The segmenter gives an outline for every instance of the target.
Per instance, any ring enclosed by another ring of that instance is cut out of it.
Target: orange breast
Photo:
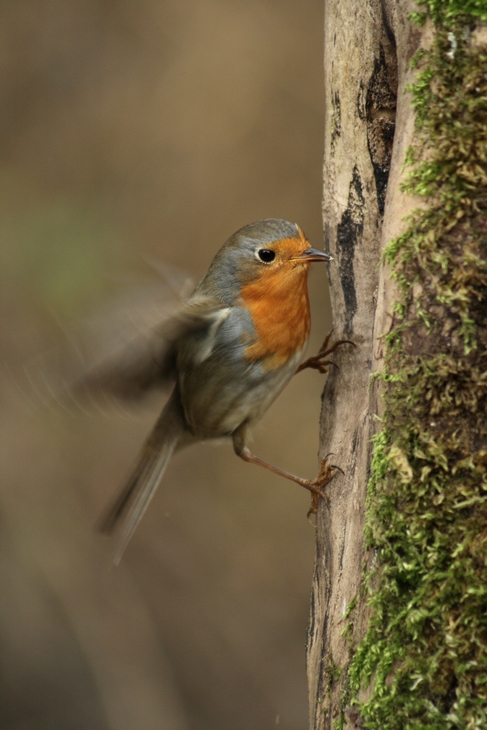
[[[310,315],[307,282],[308,266],[300,265],[293,268],[289,263],[285,268],[265,271],[259,279],[243,286],[241,292],[242,300],[251,314],[256,331],[256,339],[246,348],[246,355],[250,361],[263,360],[264,369],[272,370],[284,364],[299,350],[303,347],[308,337],[310,328]]]

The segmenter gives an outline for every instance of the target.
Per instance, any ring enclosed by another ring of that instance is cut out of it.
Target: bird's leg
[[[312,493],[312,502],[309,514],[314,514],[317,510],[319,501],[319,497],[325,498],[326,496],[323,490],[325,486],[332,478],[337,467],[328,464],[326,456],[322,461],[320,472],[316,478],[311,480],[302,478],[268,463],[253,454],[250,450],[246,442],[246,436],[247,428],[245,424],[234,432],[233,439],[234,450],[237,455],[245,461],[265,468],[273,473],[295,482]]]
[[[334,364],[331,360],[327,359],[338,347],[344,344],[349,344],[355,347],[354,343],[348,340],[339,340],[329,347],[329,342],[333,333],[332,329],[325,338],[325,339],[318,353],[314,356],[308,358],[296,369],[296,374],[307,368],[317,369],[321,373],[327,373],[327,365]]]

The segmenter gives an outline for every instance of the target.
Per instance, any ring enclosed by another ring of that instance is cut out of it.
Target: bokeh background
[[[125,477],[162,404],[160,398],[128,413],[66,412],[40,405],[24,374],[36,369],[36,356],[67,336],[76,323],[127,291],[150,291],[157,283],[153,261],[180,267],[198,279],[223,241],[240,226],[263,217],[283,217],[300,223],[314,246],[321,247],[322,53],[322,0],[185,0],[3,0],[0,30],[0,248],[1,354],[5,370],[0,389],[0,727],[4,730],[207,730],[297,729],[307,727],[305,642],[315,534],[305,517],[310,500],[299,488],[236,459],[229,445],[196,447],[178,455],[118,569],[111,564],[111,545],[93,526]],[[323,376],[310,371],[297,377],[274,405],[255,434],[255,453],[285,468],[310,477],[317,471],[318,426]],[[311,275],[315,349],[330,326],[325,268],[317,266]]]

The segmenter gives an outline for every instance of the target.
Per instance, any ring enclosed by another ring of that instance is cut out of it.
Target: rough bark
[[[407,0],[392,2],[373,0],[361,3],[325,0],[325,134],[323,215],[326,247],[334,256],[337,266],[329,268],[335,336],[351,338],[356,347],[341,346],[327,382],[323,402],[321,439],[323,455],[329,452],[340,469],[328,487],[329,501],[323,504],[317,521],[317,548],[312,592],[307,662],[311,729],[329,729],[346,708],[347,674],[351,648],[364,636],[369,612],[361,589],[363,566],[367,558],[364,539],[366,488],[370,474],[371,442],[379,409],[378,389],[371,384],[371,374],[381,365],[381,338],[390,330],[390,308],[395,286],[379,263],[384,244],[401,231],[402,221],[413,201],[399,190],[404,155],[414,130],[414,118],[404,89],[409,80],[409,60],[418,47],[420,33],[405,20],[413,4]],[[348,620],[352,605],[354,609],[354,625]],[[354,727],[352,712],[349,727]]]
[[[388,171],[388,150],[382,137],[374,134],[378,117],[372,102],[373,84],[381,72],[391,74],[385,58],[391,58],[390,42],[382,26],[380,2],[355,4],[329,0],[325,5],[325,110],[324,198],[323,213],[326,245],[336,260],[336,266],[330,270],[334,327],[337,335],[349,337],[357,347],[342,346],[336,358],[337,367],[331,370],[323,399],[322,442],[342,470],[328,487],[329,501],[322,505],[317,522],[317,546],[308,643],[308,667],[310,727],[316,730],[331,727],[340,712],[344,678],[343,668],[348,664],[349,646],[344,633],[347,610],[359,591],[365,552],[363,533],[364,529],[366,484],[370,466],[370,440],[373,433],[373,407],[369,385],[374,356],[373,327],[374,305],[379,283],[378,271],[382,196]],[[369,137],[378,142],[372,148],[383,157],[375,170],[371,157]],[[394,100],[388,99],[385,118],[389,131],[394,115]]]

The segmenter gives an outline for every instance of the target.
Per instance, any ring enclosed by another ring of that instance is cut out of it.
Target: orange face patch
[[[310,315],[307,282],[309,263],[294,260],[310,246],[302,233],[300,238],[283,239],[268,246],[277,253],[275,265],[263,266],[260,276],[253,281],[244,285],[241,290],[241,298],[251,314],[256,331],[256,340],[246,348],[246,356],[251,361],[263,360],[264,368],[271,370],[285,364],[295,353],[303,347],[309,335],[310,323]]]
[[[271,244],[268,246],[283,258],[290,258],[297,257],[305,251],[309,247],[309,243],[301,230],[299,228],[299,237],[294,237],[282,239]]]

